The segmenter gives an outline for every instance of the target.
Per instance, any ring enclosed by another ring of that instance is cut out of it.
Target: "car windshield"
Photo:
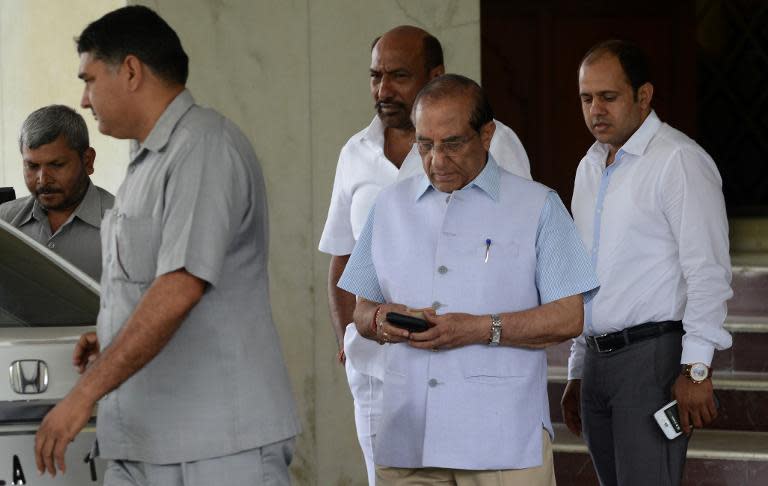
[[[4,222],[0,221],[0,327],[86,326],[95,324],[99,308],[99,297],[98,284],[63,260]]]

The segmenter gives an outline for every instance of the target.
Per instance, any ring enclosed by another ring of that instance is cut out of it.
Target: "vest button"
[[[440,274],[444,274],[448,272],[448,268],[446,266],[442,265],[437,268],[439,269],[437,269]]]
[[[435,387],[438,385],[438,381],[435,379],[433,378],[429,380],[428,383],[429,386],[434,388]]]

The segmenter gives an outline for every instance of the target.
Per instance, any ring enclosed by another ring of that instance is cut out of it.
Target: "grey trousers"
[[[688,438],[683,435],[673,440],[667,439],[653,418],[653,413],[670,401],[671,388],[680,372],[681,332],[672,332],[659,337],[636,343],[612,353],[600,354],[587,348],[581,387],[581,410],[583,434],[602,486],[677,486],[681,483],[688,443]]]
[[[222,484],[250,486],[290,486],[288,467],[292,459],[295,440],[291,439],[226,456],[178,464],[160,465],[134,461],[110,460],[105,471],[103,486],[207,486]]]

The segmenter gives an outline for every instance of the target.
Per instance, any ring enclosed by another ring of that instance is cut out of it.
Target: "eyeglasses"
[[[446,155],[454,155],[460,152],[465,144],[478,134],[474,133],[468,136],[467,136],[460,140],[444,142],[437,144],[431,141],[417,141],[413,144],[417,147],[418,152],[423,156],[426,155],[434,150],[437,153],[442,153]]]

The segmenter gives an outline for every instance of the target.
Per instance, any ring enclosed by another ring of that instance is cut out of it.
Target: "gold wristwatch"
[[[682,365],[682,374],[690,379],[694,383],[698,384],[706,380],[710,375],[710,367],[703,363],[692,363]]]

